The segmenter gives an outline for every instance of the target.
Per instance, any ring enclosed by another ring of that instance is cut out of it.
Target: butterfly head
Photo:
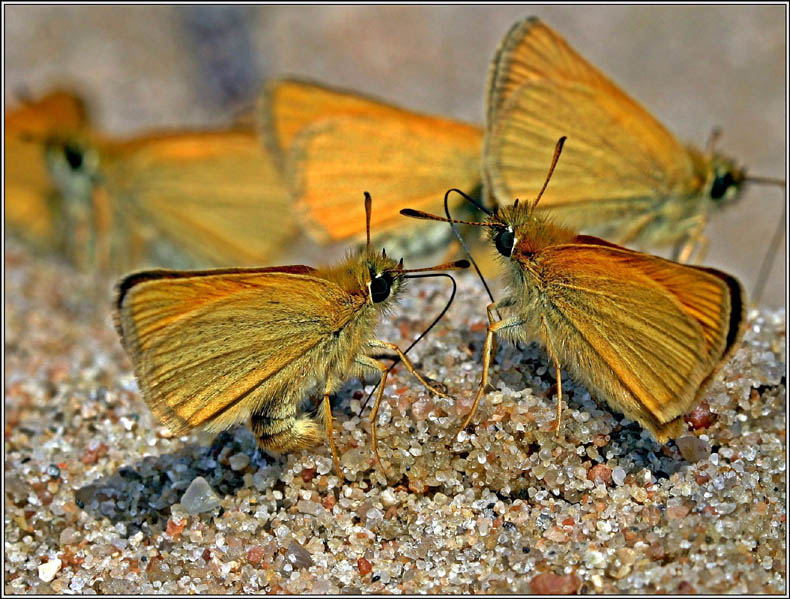
[[[397,261],[387,256],[385,248],[379,252],[372,247],[370,236],[370,221],[372,205],[370,194],[365,192],[365,203],[367,242],[365,248],[355,257],[350,258],[345,269],[341,268],[341,283],[352,293],[364,292],[367,303],[385,309],[392,304],[404,287],[405,279],[433,276],[432,271],[467,269],[470,263],[464,260],[438,265],[433,267],[414,269],[404,269],[402,259]]]
[[[54,181],[63,195],[68,198],[84,199],[87,201],[91,196],[92,189],[99,179],[99,157],[97,152],[87,144],[77,139],[68,138],[52,138],[46,142],[45,151],[47,165]]]
[[[382,250],[381,254],[369,251],[365,253],[363,266],[361,270],[363,277],[362,283],[368,294],[368,302],[384,306],[396,299],[403,286],[404,274],[403,261],[397,262],[386,255],[386,251]]]
[[[500,208],[487,220],[489,235],[498,253],[503,256],[519,262],[530,259],[541,250],[550,246],[570,242],[576,234],[572,231],[557,225],[543,212],[537,209],[536,203],[520,202],[516,200],[512,206]]]
[[[728,158],[718,154],[714,154],[711,161],[711,169],[706,183],[707,193],[716,205],[724,205],[732,203],[738,199],[743,184],[746,178],[745,170],[737,166],[735,162]]]

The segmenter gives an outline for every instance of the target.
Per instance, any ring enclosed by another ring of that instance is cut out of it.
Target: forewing
[[[364,234],[365,215],[360,199],[362,191],[369,191],[375,201],[370,228],[379,233],[404,224],[400,209],[408,207],[432,212],[443,211],[443,196],[449,188],[456,187],[469,193],[479,184],[479,164],[481,133],[478,128],[436,117],[423,116],[403,111],[395,119],[356,115],[325,120],[305,129],[295,138],[288,159],[288,177],[298,209],[312,232],[321,240],[339,240]]]
[[[557,341],[577,363],[591,354],[602,359],[610,371],[587,373],[587,378],[608,387],[612,382],[605,379],[613,377],[633,398],[635,406],[645,407],[658,423],[667,423],[692,407],[702,385],[721,360],[728,345],[731,327],[731,288],[718,277],[704,271],[629,250],[598,245],[564,245],[550,248],[540,254],[539,267],[544,274],[546,293],[556,313],[557,334],[564,330],[567,334]]]
[[[568,226],[581,227],[611,218],[612,213],[630,212],[636,214],[650,210],[669,197],[689,193],[694,181],[693,163],[687,151],[662,127],[641,109],[604,89],[575,82],[545,79],[527,83],[518,88],[503,105],[500,116],[487,130],[484,151],[484,169],[498,203],[509,203],[515,198],[530,200],[536,197],[545,180],[555,144],[561,136],[567,136],[562,155],[548,187],[540,202],[540,207],[558,212]]]
[[[262,93],[259,103],[259,115],[262,136],[267,149],[284,166],[286,154],[291,147],[295,136],[306,127],[313,125],[323,120],[343,116],[365,116],[373,118],[392,119],[402,114],[411,114],[404,110],[381,101],[350,91],[334,88],[316,83],[291,79],[280,79],[269,82]]]
[[[70,92],[62,90],[54,90],[35,101],[25,102],[19,107],[5,115],[6,133],[23,134],[39,136],[45,136],[58,133],[75,131],[88,125],[88,115],[83,99]]]
[[[251,265],[265,263],[277,254],[296,227],[285,186],[270,157],[261,146],[254,131],[232,131],[180,133],[143,138],[116,148],[106,170],[106,187],[119,213],[121,224],[146,238],[150,247],[166,243],[187,254],[186,265]],[[156,251],[149,248],[159,265],[168,266],[166,257],[156,257]]]
[[[332,334],[348,322],[357,308],[358,300],[326,280],[299,273],[305,267],[287,267],[283,273],[273,269],[240,269],[199,272],[155,271],[133,275],[121,284],[118,302],[117,324],[145,399],[157,417],[177,434],[198,426],[219,430],[246,419],[250,413],[288,388],[292,390],[309,385],[311,363],[332,339]]]
[[[505,103],[523,84],[541,80],[577,83],[594,88],[626,105],[630,105],[629,110],[653,121],[653,117],[625,93],[605,75],[578,53],[556,32],[535,17],[529,17],[514,24],[501,42],[490,67],[487,88],[487,122],[489,126],[498,118],[500,110]],[[654,126],[662,127],[655,121]]]

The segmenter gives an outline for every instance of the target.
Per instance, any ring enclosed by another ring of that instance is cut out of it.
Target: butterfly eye
[[[64,156],[69,166],[73,170],[77,170],[82,167],[84,155],[81,149],[72,144],[65,144],[63,148]]]
[[[715,200],[722,199],[725,195],[730,187],[736,185],[735,179],[730,171],[716,176],[711,187],[710,194],[711,198]]]
[[[515,239],[513,231],[506,229],[502,229],[495,235],[495,244],[497,249],[503,256],[510,257],[511,255]]]
[[[391,288],[391,279],[385,275],[380,275],[375,277],[371,280],[370,287],[371,298],[374,303],[379,303],[385,301],[389,296]]]

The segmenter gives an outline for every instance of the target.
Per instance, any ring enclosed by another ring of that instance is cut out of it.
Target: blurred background
[[[305,77],[371,94],[418,111],[434,113],[483,124],[483,97],[488,65],[497,44],[515,20],[531,14],[539,16],[658,117],[681,140],[703,147],[714,126],[724,129],[719,149],[748,167],[750,174],[785,178],[786,136],[786,15],[784,6],[508,6],[486,7],[462,6],[315,6],[306,7],[112,6],[5,6],[5,103],[13,106],[21,96],[38,96],[55,86],[66,86],[86,96],[95,125],[111,134],[124,135],[162,127],[203,127],[227,124],[239,111],[252,106],[264,79],[285,75]],[[707,231],[711,241],[706,263],[737,275],[750,291],[772,232],[781,214],[782,192],[768,187],[752,187],[744,193],[741,202],[713,220]],[[785,305],[785,242],[781,243],[764,299],[771,306]]]

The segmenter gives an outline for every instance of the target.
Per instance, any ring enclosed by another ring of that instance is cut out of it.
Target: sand
[[[346,481],[335,475],[327,445],[279,458],[257,452],[250,430],[242,426],[213,437],[199,432],[178,439],[158,424],[143,401],[111,322],[109,294],[97,293],[93,279],[51,259],[44,261],[9,241],[5,261],[5,593],[369,593],[630,592],[653,593],[783,593],[786,589],[785,312],[753,309],[742,347],[711,386],[684,439],[662,447],[637,425],[595,403],[584,389],[564,377],[565,403],[561,436],[551,434],[557,400],[546,395],[555,378],[543,350],[501,346],[490,380],[497,389],[487,394],[468,433],[451,441],[479,381],[486,301],[474,277],[460,275],[458,299],[445,320],[412,354],[422,373],[445,384],[454,400],[432,397],[401,367],[390,378],[378,422],[381,456],[392,477],[387,481],[371,457],[368,415],[356,415],[371,385],[349,380],[335,403],[336,437]],[[415,281],[395,316],[381,327],[380,338],[405,346],[444,303],[447,291],[443,281]]]

